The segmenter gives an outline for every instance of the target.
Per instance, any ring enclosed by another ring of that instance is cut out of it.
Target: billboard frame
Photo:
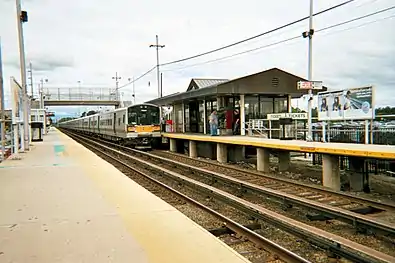
[[[374,85],[367,85],[365,86],[357,87],[339,90],[331,91],[320,92],[317,94],[318,98],[318,103],[317,107],[318,113],[318,121],[335,121],[358,120],[371,120],[375,118],[375,105],[376,89]],[[359,93],[367,92],[365,90],[370,90],[370,98],[366,100],[362,101],[360,99],[351,97],[354,93],[357,98]],[[357,108],[353,108],[345,109],[344,106],[347,102],[350,105],[358,105]],[[333,99],[332,109],[328,108],[331,102],[327,101]],[[361,113],[367,107],[369,107],[367,112]],[[334,110],[334,107],[339,107],[338,109]],[[322,101],[325,97],[325,102]],[[324,106],[326,108],[322,110]],[[338,114],[333,114],[336,112]]]

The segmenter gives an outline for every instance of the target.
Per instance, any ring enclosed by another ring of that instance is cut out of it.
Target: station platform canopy
[[[231,80],[225,79],[201,79],[195,78],[191,80],[186,92],[180,92],[152,100],[147,102],[162,106],[169,105],[180,102],[196,99],[200,99],[212,97],[239,95],[264,95],[268,97],[278,97],[289,96],[292,98],[298,98],[308,93],[308,90],[297,90],[297,81],[307,81],[305,79],[282,70],[278,68],[273,68],[261,72]],[[313,94],[315,94],[319,91],[327,91],[326,86],[321,90],[313,90]]]

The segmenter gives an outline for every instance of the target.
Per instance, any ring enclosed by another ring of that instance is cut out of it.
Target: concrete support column
[[[217,161],[221,163],[227,163],[227,146],[226,144],[218,143],[217,144]]]
[[[189,143],[189,157],[193,158],[197,158],[198,154],[197,156],[197,146],[196,141],[194,141],[190,140]]]
[[[279,163],[278,170],[281,171],[287,171],[290,167],[290,152],[286,151],[282,151],[278,153],[278,159]]]
[[[349,178],[350,186],[351,190],[356,191],[362,191],[364,187],[364,183],[365,163],[363,158],[353,157],[349,157],[349,167],[350,165]]]
[[[364,187],[364,177],[363,173],[357,172],[350,172],[349,176],[350,186],[351,190],[354,191],[362,191]]]
[[[257,170],[265,173],[269,173],[270,171],[270,158],[269,160],[270,155],[269,150],[264,148],[257,148]]]
[[[230,147],[227,149],[228,157],[228,161],[234,162],[238,162],[246,160],[245,159],[245,146],[233,145],[235,146]]]
[[[245,95],[240,95],[240,99],[239,103],[240,107],[240,127],[241,135],[245,136],[246,135],[246,131],[245,114]]]
[[[330,188],[333,190],[339,191],[340,189],[340,176],[339,161],[339,157],[334,155],[324,154],[322,156],[322,178],[323,186],[326,187]]]
[[[177,152],[177,143],[176,139],[170,138],[170,151],[173,152]]]
[[[183,101],[182,106],[182,132],[185,133],[186,126],[185,121],[185,106]]]
[[[204,117],[203,115],[204,129],[204,134],[207,134],[207,109],[206,100],[203,100],[203,106],[204,104],[203,111],[204,111],[203,113]]]

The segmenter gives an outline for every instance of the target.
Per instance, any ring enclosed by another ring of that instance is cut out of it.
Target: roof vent
[[[274,77],[273,79],[272,77],[272,87],[278,87],[279,85],[279,78],[278,77]]]

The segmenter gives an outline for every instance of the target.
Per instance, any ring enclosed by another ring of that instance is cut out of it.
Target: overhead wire
[[[160,64],[160,66],[163,66],[177,63],[192,59],[213,53],[225,49],[235,46],[260,37],[274,32],[293,25],[303,21],[309,19],[309,16],[306,16],[297,20],[267,31],[251,37],[223,46],[219,48],[214,49],[195,55],[181,59],[176,60]],[[355,1],[356,0],[349,0],[339,4],[323,10],[313,14],[313,16],[316,16],[322,14],[340,7]]]
[[[255,51],[273,46],[294,40],[300,38],[300,35],[293,37],[262,46],[237,53],[219,58],[203,62],[190,65],[180,68],[176,69],[164,70],[162,71],[175,71],[195,66],[211,63],[230,58]],[[372,16],[391,10],[395,8],[395,5],[390,7],[355,18],[342,22],[320,29],[315,32],[321,32],[326,30],[353,22]],[[125,87],[137,81],[156,69],[156,65],[149,70],[132,81],[127,83],[117,89]],[[322,13],[356,0],[351,0],[343,3],[328,9],[326,9],[313,15],[323,14]],[[268,32],[270,31],[261,34],[250,38],[245,41],[248,41],[260,36]],[[160,66],[169,65],[169,63],[165,63]],[[369,24],[377,21],[375,21],[366,23],[364,24]],[[298,20],[298,22],[302,21],[307,18]],[[383,19],[391,18],[392,16],[388,17]],[[275,31],[276,30],[271,30],[270,33]],[[210,51],[211,54],[216,51]],[[235,43],[243,43],[239,41]],[[171,65],[177,62],[172,62]],[[202,56],[203,53],[198,55]],[[185,59],[181,61],[188,60]],[[363,26],[361,25],[356,27]],[[229,47],[233,44],[226,46],[230,46]],[[178,61],[177,63],[182,62]],[[284,28],[284,26],[280,28]],[[204,52],[208,54],[210,53]],[[294,23],[290,24],[293,25]],[[241,41],[245,42],[244,40]]]
[[[260,37],[274,32],[285,28],[301,22],[309,18],[309,16],[307,16],[302,18],[286,24],[270,30],[251,37],[235,42],[231,44],[205,52],[196,55],[173,61],[160,64],[159,66],[163,66],[177,63],[199,57],[219,51],[228,48],[235,46]],[[355,1],[357,0],[349,0],[328,8],[313,14],[313,16],[316,16],[322,14],[340,7]],[[154,67],[144,73],[137,78],[132,81],[129,82],[118,88],[119,89],[127,86],[137,81],[148,74],[154,70],[157,66],[154,66]]]
[[[119,89],[120,89],[129,85],[137,81],[153,71],[155,69],[156,69],[157,66],[154,66],[154,67],[144,73],[132,81],[129,82],[125,84],[118,88]]]
[[[240,52],[230,55],[210,60],[198,63],[185,66],[180,68],[175,69],[161,70],[164,72],[176,71],[191,67],[207,64],[220,61],[225,59],[230,58],[262,49],[266,48],[287,42],[289,42],[293,40],[301,38],[300,34],[297,36],[291,37],[283,40],[268,44],[258,47]],[[395,6],[394,6],[387,8],[355,18],[342,22],[326,27],[320,29],[315,31],[316,32],[321,32],[329,29],[347,24],[353,22],[372,16],[385,12],[386,12],[395,8]],[[387,17],[373,21],[371,21],[355,27],[353,28],[361,27],[361,26],[373,23],[394,17],[395,15],[392,15]],[[345,30],[350,30],[351,28],[347,29]]]

